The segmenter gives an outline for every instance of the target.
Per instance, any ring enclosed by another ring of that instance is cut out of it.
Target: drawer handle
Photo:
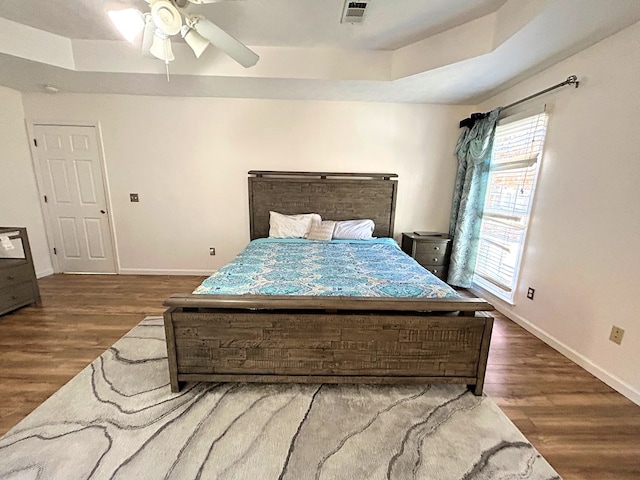
[[[434,259],[433,257],[433,261],[436,262],[439,260],[436,256]]]
[[[434,250],[438,250],[441,248],[439,246],[435,246],[434,249]]]
[[[438,270],[437,269],[433,269],[432,272],[432,273],[437,274],[438,272]]]

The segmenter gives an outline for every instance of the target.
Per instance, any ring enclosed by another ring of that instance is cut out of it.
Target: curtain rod
[[[561,87],[569,85],[575,84],[575,88],[579,88],[579,82],[576,75],[571,75],[564,81],[548,88],[540,91],[529,96],[512,103],[502,108],[504,110],[511,108],[529,100]]]
[[[575,89],[579,87],[579,82],[576,75],[571,75],[564,81],[519,100],[508,105],[502,108],[502,111],[513,107],[532,99],[556,89],[568,85],[575,85]],[[471,127],[475,121],[488,115],[488,113],[473,113],[470,117],[460,121],[459,127],[467,126]]]

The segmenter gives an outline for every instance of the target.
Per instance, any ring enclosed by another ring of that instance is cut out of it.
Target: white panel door
[[[35,125],[36,148],[46,200],[46,209],[51,227],[56,257],[61,272],[104,273],[115,273],[115,264],[111,236],[111,231],[107,211],[102,166],[95,127],[78,126]]]

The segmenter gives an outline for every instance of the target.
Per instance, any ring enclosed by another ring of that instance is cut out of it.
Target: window
[[[474,283],[505,300],[512,301],[516,283],[520,261],[527,230],[539,164],[545,138],[548,114],[544,113],[519,120],[498,124],[495,136],[481,228],[478,252],[475,268]]]

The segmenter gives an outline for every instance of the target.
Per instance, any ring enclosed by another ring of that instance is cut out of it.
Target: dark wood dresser
[[[0,315],[33,303],[40,304],[40,295],[26,229],[21,227],[0,227],[0,237],[11,242],[13,249],[7,249],[0,243]]]
[[[417,234],[413,232],[411,233],[403,233],[402,238],[401,247],[403,251],[412,257],[425,268],[442,280],[446,281],[447,277],[451,250],[451,239],[447,233],[428,232]]]

